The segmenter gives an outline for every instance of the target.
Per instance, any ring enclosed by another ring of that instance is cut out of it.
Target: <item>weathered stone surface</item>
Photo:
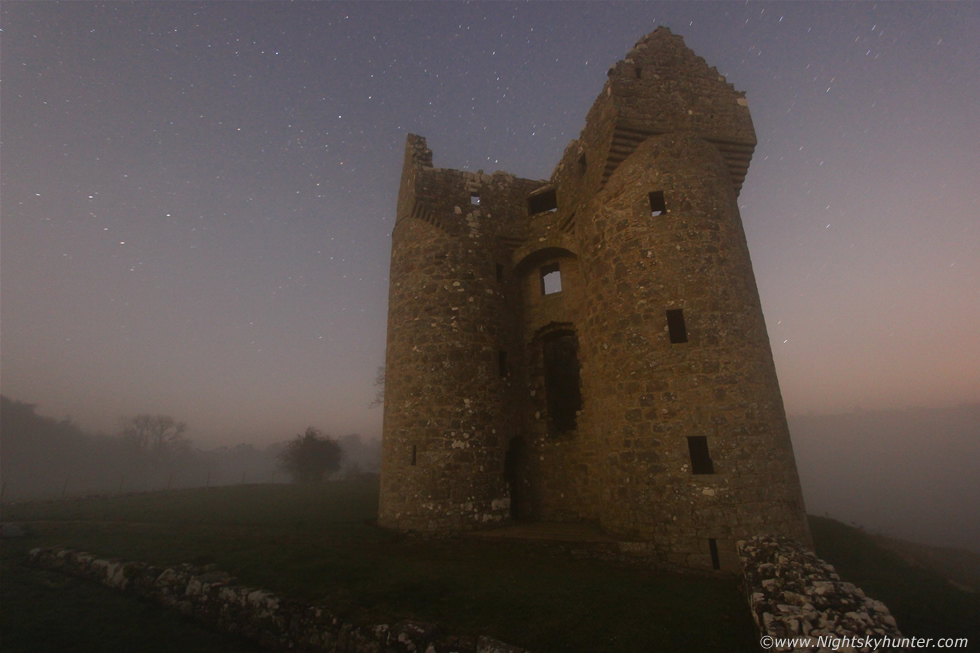
[[[549,181],[435,168],[424,138],[409,135],[392,238],[380,523],[388,527],[437,533],[491,527],[515,520],[563,521],[592,520],[623,541],[651,543],[659,560],[688,566],[736,570],[735,542],[761,532],[778,532],[808,544],[810,540],[796,467],[737,200],[757,140],[745,98],[665,28],[642,39],[611,71],[579,138],[570,143]]]
[[[476,652],[479,653],[522,653],[524,649],[512,646],[489,637],[482,636],[478,638]]]
[[[899,642],[902,638],[894,618],[883,603],[866,596],[864,592],[850,583],[842,582],[832,566],[821,560],[811,551],[785,537],[773,536],[756,536],[738,544],[745,590],[752,614],[761,634],[779,638],[801,635],[815,638],[811,645],[797,650],[816,650],[821,646],[815,639],[821,636],[854,640],[886,637]],[[798,649],[773,647],[779,652]],[[881,650],[901,650],[889,647]]]

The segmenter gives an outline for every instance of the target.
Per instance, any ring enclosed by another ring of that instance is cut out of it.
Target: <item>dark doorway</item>
[[[528,499],[529,491],[527,445],[523,436],[517,436],[511,439],[505,455],[505,476],[508,483],[510,494],[510,516],[516,521],[530,519],[531,513]]]
[[[573,332],[563,331],[548,335],[543,342],[544,377],[548,412],[552,432],[556,434],[574,430],[576,426],[577,413],[582,407],[580,384],[580,369],[577,338]]]

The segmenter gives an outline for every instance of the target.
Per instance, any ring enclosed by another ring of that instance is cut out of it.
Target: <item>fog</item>
[[[980,551],[980,500],[980,403],[945,409],[912,409],[900,411],[865,411],[839,415],[790,416],[789,422],[808,513],[829,516],[872,532],[920,543]],[[0,473],[5,501],[64,498],[246,483],[290,483],[277,458],[287,440],[260,447],[245,443],[206,450],[195,449],[192,439],[163,452],[136,447],[123,434],[92,436],[70,422],[42,416],[32,405],[3,398],[0,413]],[[353,434],[338,438],[344,452],[342,468],[333,478],[341,478],[380,471],[380,441]]]
[[[790,416],[789,423],[807,509],[810,514],[824,515],[880,533],[920,543],[955,547],[980,552],[980,423],[980,403],[946,409],[912,409],[897,411],[864,411],[838,415]]]
[[[44,416],[31,404],[0,397],[0,472],[4,501],[68,498],[238,484],[281,483],[293,480],[281,468],[279,456],[289,439],[258,447],[246,443],[203,450],[195,447],[193,440],[171,429],[165,442],[149,442],[132,436],[130,427],[135,417],[121,422],[119,432],[112,435],[91,435],[71,422]],[[335,438],[342,447],[341,468],[332,478],[347,478],[380,471],[380,441],[352,434]],[[153,419],[169,416],[139,416]]]

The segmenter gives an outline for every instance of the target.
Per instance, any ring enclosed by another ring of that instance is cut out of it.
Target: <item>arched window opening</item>
[[[551,430],[555,434],[571,431],[576,428],[577,412],[583,407],[580,386],[580,368],[577,338],[573,332],[558,332],[547,337],[543,342],[544,377],[546,398]]]

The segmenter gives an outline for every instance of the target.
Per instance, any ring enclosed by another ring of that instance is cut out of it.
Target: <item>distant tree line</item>
[[[203,451],[194,447],[187,435],[189,426],[169,415],[140,414],[121,420],[118,431],[111,435],[94,435],[86,432],[68,418],[60,420],[39,415],[34,404],[0,396],[0,477],[3,501],[71,496],[247,483],[283,482],[302,479],[283,465],[283,453],[298,440],[282,441],[261,448],[246,443]],[[379,471],[380,463],[380,442],[352,434],[333,440],[312,429],[314,437],[330,440],[340,453],[336,457],[336,468],[328,465],[320,478],[330,478],[339,471],[346,476]]]

